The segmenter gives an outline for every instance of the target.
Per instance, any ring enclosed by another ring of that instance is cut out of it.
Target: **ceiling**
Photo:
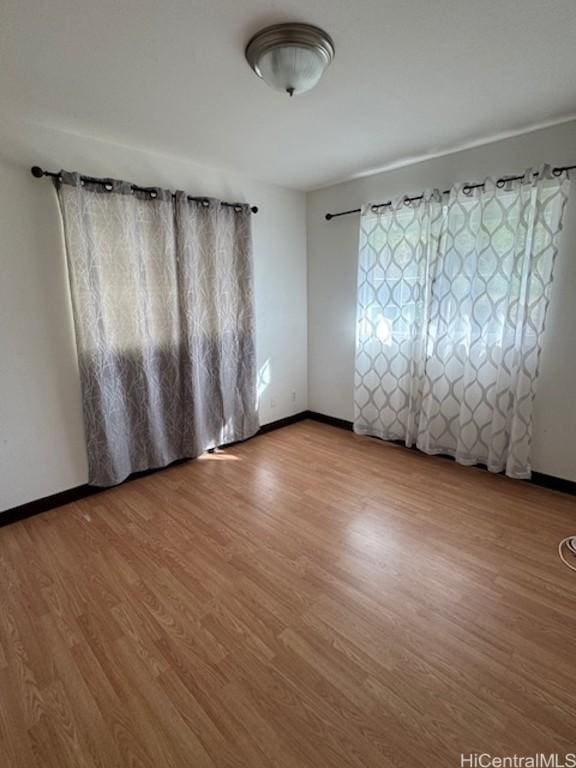
[[[317,0],[92,0],[3,0],[0,18],[0,110],[67,130],[138,147],[187,157],[196,162],[244,173],[254,178],[302,189],[310,189],[411,159],[421,158],[576,116],[576,1],[572,0]],[[292,100],[272,90],[254,76],[242,56],[247,39],[263,25],[296,20],[323,26],[335,40],[336,59],[317,88]]]

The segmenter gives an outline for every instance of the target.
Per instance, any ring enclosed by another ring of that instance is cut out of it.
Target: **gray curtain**
[[[134,192],[128,183],[115,181],[105,186],[82,181],[78,174],[62,172],[56,183],[63,221],[80,372],[89,467],[89,483],[102,486],[117,484],[134,472],[164,466],[180,458],[192,458],[215,446],[248,438],[258,430],[250,209],[245,205],[230,208],[215,200],[190,201],[185,193],[154,189]]]

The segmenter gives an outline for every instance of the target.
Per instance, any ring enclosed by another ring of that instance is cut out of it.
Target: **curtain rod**
[[[356,214],[361,212],[361,208],[356,208],[336,213],[326,213],[324,218],[328,221],[335,218],[352,214]],[[524,179],[524,175],[517,175],[515,176],[507,176],[499,178],[496,183],[498,187],[502,188],[507,182]],[[576,165],[553,167],[552,172],[554,176],[560,176],[563,172],[576,169]],[[469,194],[472,189],[485,187],[483,182],[464,185],[463,190],[464,194]],[[405,203],[415,202],[423,199],[423,194],[417,196],[405,198]],[[391,200],[384,203],[376,204],[372,205],[372,210],[390,206],[392,202]],[[446,195],[450,193],[450,190],[444,190],[442,194]],[[536,177],[540,174],[534,171],[534,176]]]
[[[38,166],[33,166],[30,171],[35,178],[41,178],[45,176],[55,178],[60,178],[60,173],[47,171]],[[98,184],[104,186],[109,185],[115,180],[108,178],[98,178],[82,175],[80,180],[94,184]],[[132,191],[151,192],[157,189],[152,187],[143,187],[131,184]],[[240,203],[233,203],[221,201],[220,205],[228,207],[238,208],[244,204]],[[209,198],[203,197],[196,197],[188,196],[188,200],[199,202],[207,202]],[[250,206],[250,211],[254,214],[258,213],[258,206]],[[173,192],[173,197],[175,196]]]

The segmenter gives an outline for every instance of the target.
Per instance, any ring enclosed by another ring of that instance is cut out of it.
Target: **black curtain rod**
[[[356,208],[336,213],[326,213],[324,218],[328,221],[335,218],[352,214],[356,214],[361,212],[361,208]],[[518,175],[516,176],[508,176],[499,178],[495,184],[501,188],[508,182],[524,179],[524,175]],[[576,169],[576,165],[570,165],[552,168],[552,172],[554,176],[559,176],[566,171]],[[484,188],[484,182],[478,183],[468,184],[463,187],[464,194],[469,194],[474,188]],[[406,197],[404,201],[407,203],[418,201],[423,199],[423,195],[419,195],[412,197]],[[372,210],[390,206],[392,201],[373,205]],[[443,194],[446,195],[450,193],[450,190],[444,190]],[[533,176],[537,177],[539,175],[536,171]]]
[[[60,178],[60,173],[47,171],[38,166],[33,166],[30,171],[35,178],[41,178],[45,176],[55,178]],[[115,180],[108,178],[98,178],[82,175],[80,180],[87,182],[104,186],[110,185]],[[153,192],[157,188],[151,187],[142,187],[131,184],[132,191],[149,192]],[[222,206],[235,208],[239,208],[244,204],[225,202],[221,201]],[[198,202],[208,202],[208,198],[202,197],[196,197],[188,196],[188,200]],[[258,206],[250,206],[250,211],[254,214],[258,213]]]

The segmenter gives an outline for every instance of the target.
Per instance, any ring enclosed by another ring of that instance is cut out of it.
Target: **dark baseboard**
[[[535,485],[562,492],[571,495],[576,495],[576,482],[569,480],[538,472],[532,472],[532,476],[529,482]],[[350,431],[353,431],[353,423],[348,421],[318,413],[309,411],[306,417],[311,419]],[[443,459],[454,460],[449,456],[442,456]],[[485,467],[478,465],[481,468],[485,469]],[[414,450],[417,450],[414,446]]]
[[[266,424],[261,426],[257,435],[265,433],[282,428],[301,421],[308,418],[308,411],[303,411],[298,413]]]
[[[349,421],[312,411],[305,412],[305,418],[306,418],[336,427],[349,431],[353,431],[353,425],[351,421]]]
[[[0,513],[0,527],[4,526],[73,502],[110,490],[110,487],[99,487],[85,484],[17,506]],[[256,436],[278,429],[282,428],[307,418],[306,412],[301,412],[293,415],[261,426]],[[167,466],[135,473],[126,478],[120,485],[183,463],[190,459],[180,459]]]
[[[23,504],[0,513],[0,527],[22,520],[40,513],[78,501],[82,499],[108,491],[118,486],[101,487],[85,484],[64,491]],[[163,470],[184,463],[190,459],[179,459],[163,467],[155,468],[134,473],[117,485],[122,485]]]
[[[530,483],[540,486],[565,493],[571,495],[576,495],[576,482],[562,478],[561,478],[538,472],[532,472]]]
[[[14,507],[0,513],[0,527],[20,521],[27,518],[50,510],[54,508],[66,505],[98,493],[105,489],[93,486],[85,485],[81,485],[76,487]]]
[[[110,489],[85,484],[74,488],[23,504],[0,513],[0,527],[16,522],[46,511],[75,502],[87,497],[101,493]],[[353,423],[349,421],[312,411],[304,411],[261,426],[255,437],[296,423],[308,419],[349,431],[353,431]],[[530,482],[536,485],[571,495],[576,495],[576,482],[534,471]],[[162,470],[169,467],[163,467],[133,474],[122,483],[126,483]],[[174,466],[188,460],[183,458],[167,466]]]

